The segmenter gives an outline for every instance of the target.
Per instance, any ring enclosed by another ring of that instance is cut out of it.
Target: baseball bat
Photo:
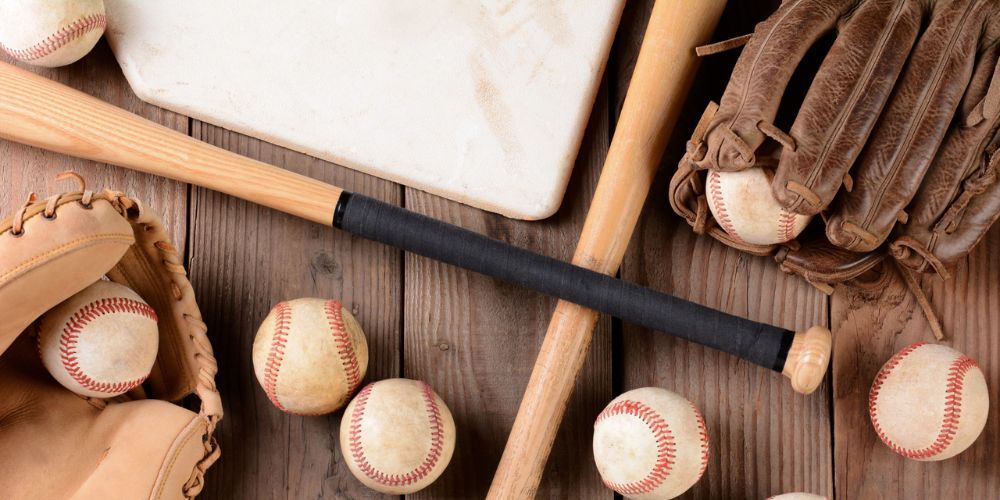
[[[363,237],[573,302],[652,329],[712,347],[790,376],[798,387],[815,386],[825,373],[830,343],[822,353],[812,346],[817,329],[799,333],[740,318],[541,255],[322,182],[218,148],[148,120],[66,86],[5,63],[0,63],[0,138],[72,156],[115,165],[211,189]]]
[[[617,126],[572,262],[604,274],[613,275],[619,268],[676,121],[698,66],[695,48],[709,41],[726,4],[726,0],[657,0],[653,6]],[[570,396],[589,349],[598,316],[596,311],[560,299],[552,317],[488,495],[489,499],[534,498]],[[795,387],[807,391],[815,387]]]

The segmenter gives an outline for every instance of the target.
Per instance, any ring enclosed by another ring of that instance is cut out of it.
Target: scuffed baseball
[[[137,293],[122,285],[107,281],[100,281],[71,297],[45,314],[40,323],[38,341],[39,354],[45,367],[60,384],[79,395],[105,399],[120,395],[143,383],[149,375],[157,355],[159,336],[156,313]]]
[[[760,168],[751,168],[737,172],[720,172],[713,170],[708,170],[705,190],[709,208],[720,227],[734,239],[739,242],[757,245],[767,245],[785,243],[795,238],[807,225],[811,217],[788,211],[781,207],[772,194],[770,172]]]
[[[252,356],[255,375],[271,402],[280,410],[297,415],[322,415],[342,408],[365,376],[368,360],[368,347],[363,331],[353,315],[339,301],[314,298],[303,298],[279,303],[272,309],[259,328],[253,345]]]
[[[593,451],[596,464],[605,485],[626,497],[640,499],[669,499],[681,495],[699,480],[707,467],[709,458],[709,440],[704,421],[698,409],[684,397],[665,389],[649,387],[628,391],[612,401],[596,419],[593,441]]]
[[[106,26],[105,6],[102,0],[0,0],[0,48],[16,59],[36,66],[55,67],[67,65],[77,61],[91,51],[103,34]]]
[[[791,492],[768,497],[768,500],[828,500],[827,497],[805,492]]]
[[[941,345],[919,343],[908,346],[897,353],[879,370],[871,389],[869,399],[869,413],[876,432],[884,443],[897,454],[919,461],[935,461],[950,458],[968,448],[982,432],[988,416],[989,398],[984,375],[974,360],[951,348]]]
[[[350,471],[362,483],[375,491],[396,495],[408,494],[421,490],[435,481],[445,471],[454,451],[456,431],[453,418],[448,408],[438,395],[424,382],[405,379],[390,379],[372,383],[363,388],[346,409],[340,431],[340,444]]]

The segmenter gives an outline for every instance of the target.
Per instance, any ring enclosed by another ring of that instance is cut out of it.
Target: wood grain
[[[334,208],[342,192],[341,188],[306,177],[217,148],[142,117],[102,100],[5,63],[0,63],[0,137],[57,152],[123,167],[197,185],[236,196],[322,224],[332,225]]]
[[[83,175],[91,189],[109,188],[123,191],[156,209],[162,216],[174,244],[180,248],[184,248],[186,233],[185,215],[187,200],[187,187],[183,184],[158,177],[47,151],[0,139],[0,178],[5,181],[0,193],[0,212],[9,217],[26,199],[29,192],[35,192],[41,197],[62,192],[79,190],[74,181],[56,182],[56,175],[63,171],[71,170]],[[57,69],[34,68],[27,66],[18,66],[94,96],[184,134],[187,134],[188,118],[141,102],[131,91],[106,44],[101,42],[87,58],[70,66]],[[0,63],[13,64],[12,60],[0,50]]]
[[[373,493],[355,480],[343,462],[338,440],[341,411],[325,417],[301,417],[284,414],[271,405],[254,376],[250,348],[260,323],[277,301],[306,297],[337,298],[353,311],[368,337],[370,360],[366,381],[398,376],[401,337],[401,252],[213,191],[194,188],[190,214],[189,270],[219,361],[218,387],[225,404],[225,419],[217,432],[224,458],[209,471],[204,498],[288,498],[368,497]],[[212,126],[194,121],[193,136],[226,149],[363,193],[391,203],[399,203],[401,192],[399,186]]]
[[[867,396],[873,376],[891,354],[913,341],[931,339],[919,311],[898,281],[884,291],[839,289],[830,301],[799,280],[782,275],[769,260],[742,256],[706,238],[696,236],[669,210],[665,184],[706,101],[721,95],[736,52],[705,59],[621,270],[625,278],[751,318],[793,328],[829,321],[835,332],[834,380],[810,396],[795,395],[781,377],[725,355],[602,317],[543,480],[539,498],[612,498],[611,492],[600,485],[590,450],[593,419],[613,395],[635,387],[654,385],[674,390],[695,402],[705,413],[712,444],[709,470],[686,498],[761,498],[781,492],[803,490],[850,499],[957,498],[992,499],[1000,489],[1000,414],[996,409],[1000,375],[1000,228],[995,228],[948,282],[923,281],[951,339],[945,342],[977,359],[987,377],[993,406],[984,435],[965,453],[942,463],[918,463],[897,457],[879,442],[867,417]],[[157,209],[165,218],[175,243],[187,250],[189,267],[220,363],[219,387],[228,411],[219,431],[224,456],[209,472],[204,498],[376,498],[344,468],[336,440],[340,415],[320,418],[286,417],[271,406],[253,376],[249,348],[259,322],[276,301],[309,294],[341,298],[355,310],[368,335],[372,354],[367,380],[403,376],[428,380],[454,410],[460,434],[454,460],[440,480],[415,498],[477,498],[486,493],[555,300],[364,241],[213,192],[156,177],[51,153],[0,140],[0,212],[10,214],[32,190],[42,195],[76,187],[54,182],[55,174],[70,168],[85,175],[91,186],[120,188]],[[513,222],[412,190],[404,191],[407,207],[567,260],[582,225],[638,50],[652,0],[629,2],[564,208],[553,219],[537,223]],[[191,131],[198,139],[399,205],[405,198],[401,187],[194,121]],[[128,88],[103,42],[91,56],[67,68],[37,72],[183,133],[189,133],[189,119],[139,102]],[[731,1],[715,39],[747,33],[774,8],[778,0]]]
[[[621,349],[614,362],[620,374],[616,393],[644,386],[664,387],[687,397],[703,411],[710,435],[711,459],[704,477],[684,496],[692,498],[761,498],[789,491],[807,491],[831,496],[833,492],[832,446],[829,423],[828,386],[825,382],[812,396],[798,395],[779,375],[717,352],[626,324],[622,326]],[[743,255],[706,237],[696,237],[687,225],[672,214],[667,199],[667,181],[676,167],[695,122],[709,99],[719,99],[736,54],[706,59],[693,88],[682,122],[678,126],[621,271],[623,277],[726,312],[800,331],[814,324],[827,325],[827,298],[800,279],[784,275],[771,260]],[[718,40],[752,31],[753,23],[771,12],[764,2],[731,2],[714,38]],[[651,2],[632,2],[626,14],[633,41],[641,39],[642,18],[646,16]],[[634,48],[618,54],[615,62],[618,78],[628,78],[637,42],[622,44]]]
[[[406,255],[406,282],[404,373],[406,377],[426,380],[436,389],[454,414],[459,434],[451,466],[436,483],[414,498],[484,498],[502,451],[556,300],[497,281],[412,255]],[[596,184],[598,172],[609,147],[607,89],[601,88],[563,207],[554,217],[541,222],[528,223],[509,220],[411,189],[406,189],[406,206],[413,210],[560,259],[569,260]],[[610,498],[612,494],[601,485],[591,458],[590,441],[593,418],[611,395],[611,367],[610,320],[599,321],[595,342],[574,392],[567,415],[556,442],[539,498]]]
[[[668,138],[680,113],[699,62],[694,48],[709,41],[726,0],[703,1],[695,4],[677,0],[658,0],[653,10],[638,59],[637,69],[628,84],[627,96],[572,260],[574,264],[611,276],[617,272],[648,193]],[[488,495],[491,500],[535,496],[569,398],[589,349],[598,313],[565,301],[559,301],[553,314]]]
[[[924,277],[923,285],[941,319],[946,338],[942,343],[969,355],[979,363],[990,389],[991,409],[983,434],[971,447],[956,457],[940,462],[916,462],[896,455],[879,440],[872,427],[867,409],[870,387],[879,369],[893,354],[909,344],[920,341],[935,342],[927,322],[899,276],[893,275],[887,286],[863,290],[840,287],[832,299],[832,323],[835,330],[834,357],[834,423],[838,498],[848,499],[881,498],[930,498],[996,499],[1000,488],[1000,414],[997,410],[997,389],[1000,385],[1000,292],[996,278],[1000,273],[1000,227],[994,227],[966,260],[959,264],[951,280],[945,281],[935,277]]]

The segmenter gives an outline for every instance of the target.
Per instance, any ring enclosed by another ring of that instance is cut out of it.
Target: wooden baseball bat
[[[655,330],[722,350],[762,366],[791,375],[798,387],[816,386],[824,376],[829,351],[812,347],[815,330],[799,333],[743,319],[538,254],[382,202],[215,147],[155,123],[63,85],[5,63],[0,63],[0,138],[98,162],[107,163],[208,188],[421,255],[573,302]]]
[[[698,66],[695,48],[709,41],[726,5],[726,0],[657,0],[654,4],[613,139],[572,262],[608,275],[617,273],[668,141]],[[535,495],[576,379],[586,358],[598,316],[597,312],[566,301],[559,301],[552,318],[488,495],[492,499],[531,498]],[[811,383],[804,387],[794,380],[797,390],[808,392],[816,388]]]

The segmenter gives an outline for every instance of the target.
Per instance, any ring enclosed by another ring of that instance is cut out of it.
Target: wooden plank
[[[666,387],[690,399],[703,411],[709,431],[712,457],[704,478],[685,496],[693,498],[762,498],[783,492],[804,491],[833,495],[832,453],[828,402],[829,386],[826,382],[811,396],[797,395],[782,376],[724,354],[627,324],[623,326],[620,355],[615,361],[622,371],[616,393],[644,386]],[[663,163],[663,170],[654,188],[622,269],[622,277],[711,307],[759,321],[797,329],[827,322],[827,298],[803,281],[783,274],[771,260],[744,255],[705,237],[695,236],[687,225],[671,213],[666,193],[668,181],[684,151],[684,144],[708,100],[720,97],[737,54],[706,58]],[[626,47],[617,60],[618,89],[625,89],[651,2],[631,2],[625,16],[632,31],[619,33],[621,46]],[[769,14],[775,2],[731,2],[714,37],[719,40],[752,31],[755,22]]]
[[[195,188],[192,195],[189,264],[191,276],[219,362],[218,383],[226,414],[218,433],[223,457],[209,473],[203,498],[288,498],[367,497],[373,494],[352,477],[344,463],[338,441],[341,411],[326,417],[300,417],[284,414],[271,405],[254,376],[250,350],[258,325],[277,301],[306,297],[338,298],[353,311],[368,336],[370,359],[366,382],[398,375],[401,323],[401,255],[398,251],[215,192]],[[401,189],[395,185],[200,122],[193,122],[193,136],[206,142],[392,203],[400,202]]]
[[[556,301],[498,281],[407,254],[405,262],[405,340],[403,372],[406,377],[426,380],[441,395],[455,416],[458,433],[456,452],[449,468],[437,482],[413,498],[484,498],[498,463]],[[607,89],[600,90],[566,198],[560,211],[554,217],[540,222],[517,222],[467,207],[411,189],[406,189],[406,204],[408,208],[535,251],[567,261],[571,259],[609,143]],[[593,419],[611,394],[611,359],[610,322],[606,317],[599,322],[596,336],[571,401],[538,494],[538,498],[610,498],[610,492],[601,485],[591,458],[590,445]]]
[[[931,498],[995,499],[1000,491],[1000,414],[997,410],[997,389],[1000,385],[1000,292],[996,278],[1000,273],[1000,227],[994,227],[967,259],[958,265],[951,280],[945,281],[935,277],[924,277],[923,282],[948,338],[942,343],[967,354],[978,362],[986,377],[993,405],[983,435],[966,451],[954,458],[940,462],[916,462],[896,455],[884,445],[873,430],[867,409],[870,387],[879,369],[895,352],[912,343],[920,341],[935,342],[924,317],[902,281],[895,274],[886,289],[865,290],[840,287],[833,297],[831,308],[834,333],[833,371],[836,486],[839,499],[880,498]]]
[[[109,188],[121,191],[140,200],[161,214],[174,244],[180,248],[184,248],[186,233],[187,185],[153,176],[70,157],[0,140],[0,178],[4,179],[4,187],[0,191],[0,213],[9,216],[24,202],[30,192],[35,192],[41,197],[62,192],[79,190],[74,181],[57,182],[54,177],[61,172],[71,170],[83,175],[91,189]],[[187,117],[143,103],[131,91],[106,43],[100,42],[92,53],[79,62],[67,67],[55,69],[35,68],[18,63],[22,67],[90,94],[156,122],[186,133],[188,128]],[[15,62],[0,50],[0,60],[9,63]]]

